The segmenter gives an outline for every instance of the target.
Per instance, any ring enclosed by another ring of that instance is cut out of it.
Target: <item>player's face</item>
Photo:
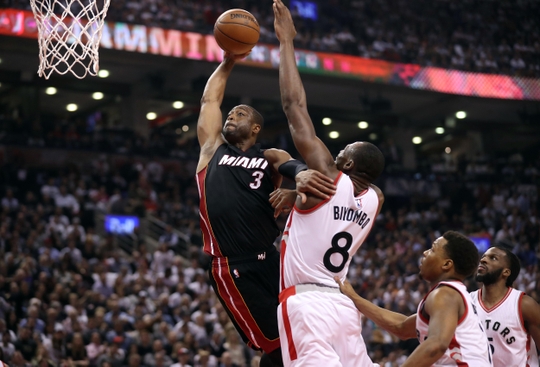
[[[338,169],[342,171],[343,167],[347,160],[345,157],[345,150],[347,149],[349,145],[347,145],[344,149],[339,152],[335,159],[335,163]]]
[[[342,150],[339,153],[336,157],[335,162],[337,168],[341,171],[343,171],[344,167],[347,162],[351,160],[352,155],[353,151],[357,146],[361,142],[354,142],[356,143],[349,144]]]
[[[433,242],[432,247],[424,252],[419,266],[420,270],[420,274],[421,278],[426,280],[430,282],[436,280],[440,276],[442,272],[441,268],[444,262],[448,257],[445,252],[444,247],[448,241],[442,237],[439,237]]]
[[[477,271],[476,276],[476,280],[485,284],[486,285],[494,284],[496,282],[501,279],[501,275],[505,268],[507,268],[506,256],[505,252],[499,249],[495,248],[489,248],[484,254],[481,258]]]
[[[253,124],[251,120],[252,119],[252,115],[251,111],[247,108],[242,106],[236,106],[230,111],[224,124],[222,132],[225,138],[229,143],[233,144],[247,139],[251,137],[252,130]]]

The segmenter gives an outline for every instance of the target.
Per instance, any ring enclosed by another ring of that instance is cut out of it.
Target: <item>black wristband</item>
[[[280,165],[278,169],[279,173],[288,178],[292,180],[294,180],[297,174],[300,172],[308,169],[307,165],[297,160],[292,159]]]

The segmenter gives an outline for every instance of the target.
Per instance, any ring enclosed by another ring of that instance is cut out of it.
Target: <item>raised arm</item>
[[[348,281],[341,282],[341,281],[337,275],[334,279],[338,284],[342,293],[351,299],[354,303],[357,309],[378,326],[403,340],[407,339],[416,338],[416,314],[408,316],[388,310],[384,309],[361,297],[356,293],[351,285]]]
[[[206,84],[201,101],[201,109],[197,124],[197,135],[201,150],[197,168],[197,172],[203,169],[208,163],[219,146],[225,141],[222,135],[222,113],[220,108],[223,100],[227,80],[234,66],[235,62],[239,57],[225,54],[224,59],[209,78]]]
[[[288,120],[290,130],[295,146],[305,161],[309,168],[315,169],[332,178],[336,177],[338,173],[332,156],[326,146],[316,135],[315,130],[307,109],[306,96],[304,88],[297,68],[293,42],[296,32],[290,12],[281,0],[274,0],[273,7],[275,18],[274,22],[276,34],[280,42],[280,56],[279,79],[282,106]]]

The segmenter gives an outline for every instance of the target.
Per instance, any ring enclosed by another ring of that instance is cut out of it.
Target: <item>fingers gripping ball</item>
[[[253,15],[247,11],[242,9],[232,9],[223,13],[217,20],[214,27],[214,36],[221,49],[235,55],[241,55],[250,51],[259,40],[260,32],[259,24]]]

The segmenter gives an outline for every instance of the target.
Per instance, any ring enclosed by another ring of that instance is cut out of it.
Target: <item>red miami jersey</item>
[[[418,339],[420,343],[424,342],[427,338],[428,334],[429,320],[425,318],[422,313],[426,299],[431,292],[441,286],[448,286],[459,292],[465,304],[465,311],[458,323],[454,336],[448,348],[443,356],[431,366],[436,367],[448,366],[471,367],[488,367],[492,366],[490,353],[487,336],[482,326],[481,322],[474,305],[471,296],[462,282],[458,281],[442,281],[432,288],[419,304],[417,311],[416,328]]]
[[[521,306],[521,302],[525,293],[516,289],[509,287],[507,293],[497,304],[490,308],[483,304],[482,299],[482,291],[481,289],[471,293],[472,298],[485,329],[491,349],[494,367],[539,367],[537,350],[534,341],[525,328],[522,317]]]
[[[281,245],[282,264],[281,285],[282,290],[294,285],[312,283],[336,287],[334,276],[339,276],[343,281],[346,277],[351,259],[368,235],[375,221],[379,204],[379,199],[375,190],[370,187],[358,195],[354,196],[354,187],[350,177],[340,172],[335,181],[337,188],[336,193],[331,197],[308,210],[300,210],[295,206],[288,219],[284,232]]]

